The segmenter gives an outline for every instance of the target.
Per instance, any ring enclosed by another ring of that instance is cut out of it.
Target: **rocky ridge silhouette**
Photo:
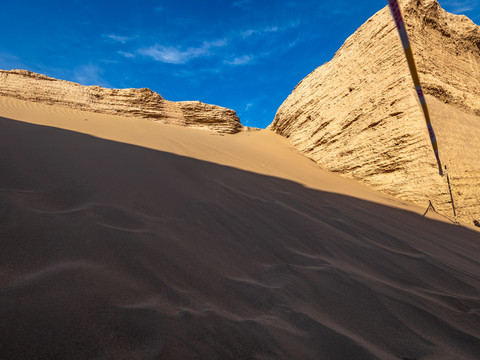
[[[221,133],[236,133],[242,130],[243,126],[233,110],[214,105],[206,104],[199,101],[188,101],[174,102],[165,100],[162,96],[147,88],[137,89],[110,89],[97,86],[85,86],[75,83],[56,79],[43,75],[24,70],[14,70],[8,71],[0,70],[0,95],[14,97],[19,99],[95,112],[144,118],[164,123],[209,130]]]

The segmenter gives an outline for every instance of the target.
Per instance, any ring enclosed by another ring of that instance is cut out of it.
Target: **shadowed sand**
[[[114,127],[102,125],[115,117],[57,109],[15,101],[2,110],[12,118],[45,123],[99,136],[0,118],[0,205],[1,263],[0,329],[2,358],[11,359],[451,359],[477,359],[480,352],[480,237],[477,232],[418,215],[423,210],[396,202],[355,183],[324,172],[273,135],[265,132],[222,137],[195,130],[161,126],[139,120],[118,118]]]

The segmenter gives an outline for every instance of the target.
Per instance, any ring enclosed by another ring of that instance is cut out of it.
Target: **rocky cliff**
[[[85,86],[75,83],[56,79],[24,70],[14,70],[8,71],[0,70],[0,96],[9,96],[24,100],[68,107],[82,110],[150,119],[164,123],[205,129],[222,133],[235,133],[242,130],[242,126],[235,112],[229,109],[196,101],[171,102],[164,99],[158,94],[148,89],[110,89],[97,86]]]
[[[376,189],[400,198],[426,207],[430,199],[438,211],[451,216],[452,212],[446,179],[439,175],[421,108],[417,100],[401,43],[387,6],[373,16],[352,35],[337,52],[332,60],[317,69],[300,82],[278,110],[270,129],[288,138],[291,143],[323,167],[365,183]],[[459,218],[471,224],[471,220],[480,216],[480,28],[466,17],[449,14],[440,7],[436,0],[403,0],[401,5],[414,54],[432,117],[432,123],[436,133],[442,162],[448,166]]]

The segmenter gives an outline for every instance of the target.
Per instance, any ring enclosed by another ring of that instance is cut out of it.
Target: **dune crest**
[[[166,100],[160,95],[147,88],[137,89],[110,89],[97,86],[85,86],[75,83],[57,79],[25,70],[0,70],[0,95],[30,101],[101,113],[144,118],[167,124],[177,125],[209,130],[221,133],[237,133],[243,128],[235,111],[215,105],[206,104],[199,101],[188,101],[174,102]]]
[[[421,108],[417,100],[401,44],[388,8],[384,7],[347,39],[331,61],[319,67],[299,83],[278,110],[270,129],[284,136],[301,151],[326,169],[363,182],[377,190],[426,207],[430,199],[439,211],[451,217],[452,212],[446,179],[439,176]],[[480,169],[479,156],[480,132],[477,127],[480,122],[480,27],[464,16],[449,14],[441,8],[436,0],[412,1],[400,1],[407,29],[437,137],[441,161],[447,165],[452,182],[459,219],[469,223],[480,216]]]

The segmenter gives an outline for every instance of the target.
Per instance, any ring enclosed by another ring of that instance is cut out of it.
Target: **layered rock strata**
[[[331,61],[318,68],[299,83],[278,110],[270,129],[288,138],[292,144],[323,167],[365,183],[380,191],[426,207],[430,199],[437,210],[451,217],[452,211],[445,177],[439,175],[422,111],[413,89],[413,85],[400,40],[387,6],[377,13],[348,38]],[[480,28],[466,17],[449,14],[440,7],[436,0],[404,0],[401,4],[410,40],[437,136],[441,160],[448,166],[459,219],[469,223],[480,216],[480,85]]]
[[[8,71],[0,70],[0,96],[8,96],[29,101],[41,102],[47,104],[56,105],[88,111],[144,118],[164,123],[209,130],[221,133],[236,133],[242,130],[242,126],[234,110],[195,101],[170,102],[166,100],[160,95],[147,88],[139,89],[110,89],[97,86],[85,86],[75,83],[56,79],[24,70],[14,70]]]

